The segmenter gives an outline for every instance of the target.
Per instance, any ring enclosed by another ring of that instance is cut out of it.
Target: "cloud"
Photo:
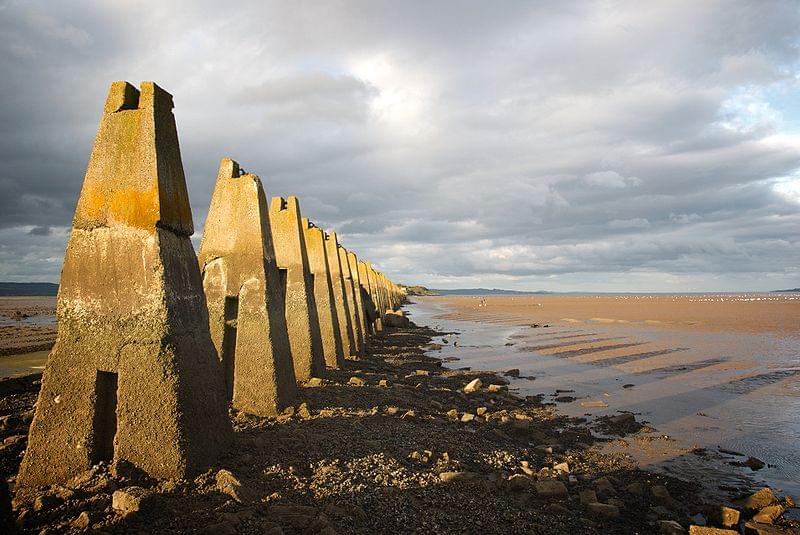
[[[796,93],[800,61],[800,11],[793,1],[621,3],[578,1],[552,5],[425,2],[310,3],[240,2],[221,12],[213,2],[78,2],[67,5],[37,1],[3,3],[0,21],[0,92],[0,279],[57,281],[71,220],[108,85],[113,79],[154,80],[172,93],[196,230],[202,232],[219,159],[230,156],[263,179],[268,195],[298,195],[303,212],[320,225],[339,230],[341,241],[400,281],[438,286],[487,286],[554,289],[731,290],[798,286],[800,256],[797,178],[800,168],[800,137],[791,128],[790,99],[774,97]]]

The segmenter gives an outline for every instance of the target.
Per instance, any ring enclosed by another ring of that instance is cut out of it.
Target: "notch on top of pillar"
[[[104,108],[105,113],[115,113],[120,111],[152,108],[153,109],[161,108],[171,111],[174,107],[172,95],[151,81],[142,81],[139,89],[126,81],[114,81],[111,86]]]
[[[220,163],[218,174],[218,179],[233,179],[238,178],[244,174],[237,161],[227,158],[223,158]]]
[[[271,200],[270,211],[277,212],[287,210],[291,212],[299,212],[299,202],[296,196],[288,196],[287,198],[279,197],[273,197]],[[306,228],[313,228],[313,223],[310,223]],[[305,220],[308,218],[302,218]]]

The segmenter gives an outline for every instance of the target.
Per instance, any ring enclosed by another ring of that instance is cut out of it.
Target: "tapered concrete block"
[[[324,231],[310,223],[307,218],[302,218],[301,223],[305,239],[310,269],[313,279],[314,295],[319,322],[325,360],[327,366],[337,368],[342,365],[345,357],[339,323],[339,316],[335,301],[326,248]]]
[[[352,325],[340,259],[338,251],[339,247],[337,237],[335,232],[328,232],[325,236],[325,246],[332,285],[333,297],[333,302],[336,308],[339,322],[339,329],[345,358],[357,354]]]
[[[223,367],[228,396],[234,408],[252,414],[264,416],[275,415],[294,403],[297,393],[295,374],[291,356],[284,309],[284,284],[276,263],[266,198],[260,179],[254,174],[242,174],[237,163],[229,159],[222,159],[200,247],[199,257],[208,309],[211,336]]]
[[[184,478],[211,463],[232,438],[222,379],[208,329],[208,320],[197,259],[189,238],[193,229],[170,95],[152,82],[142,82],[140,91],[126,82],[115,82],[111,87],[82,188],[64,260],[57,301],[58,335],[43,375],[41,389],[17,483],[20,488],[64,482],[102,460],[159,478]]]
[[[360,316],[358,310],[355,294],[355,288],[353,279],[353,275],[351,271],[346,249],[339,244],[338,251],[343,280],[346,303],[350,318],[350,323],[354,344],[354,354],[362,355],[364,347],[364,336],[360,322]]]
[[[298,381],[306,381],[325,369],[325,361],[319,322],[304,235],[301,225],[301,217],[299,203],[296,197],[283,198],[274,196],[270,205],[270,221],[277,264],[281,272],[281,278],[285,280],[285,314],[295,375]]]
[[[360,261],[358,263],[359,280],[361,287],[362,304],[366,321],[368,325],[369,334],[376,334],[377,330],[377,326],[376,321],[379,319],[377,315],[377,308],[375,304],[373,296],[372,283],[369,270],[371,270],[366,262]]]
[[[351,251],[346,251],[347,258],[353,283],[354,295],[356,305],[357,317],[362,336],[363,345],[365,349],[368,345],[369,331],[366,318],[362,294],[362,290],[357,255]]]

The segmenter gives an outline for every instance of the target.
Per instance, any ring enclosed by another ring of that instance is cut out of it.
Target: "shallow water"
[[[38,325],[53,325],[56,323],[56,319],[55,315],[33,315],[26,318],[17,319],[4,316],[0,316],[0,327],[11,326]]]
[[[601,322],[559,322],[543,328],[440,318],[451,311],[442,304],[424,299],[407,307],[414,322],[459,334],[445,337],[448,342],[436,356],[458,358],[446,366],[499,370],[518,368],[522,376],[535,376],[535,380],[511,379],[511,385],[521,395],[545,394],[543,401],[554,400],[557,389],[575,391],[561,394],[578,398],[572,402],[556,404],[562,413],[590,418],[629,410],[658,430],[648,441],[628,437],[625,441],[614,441],[607,447],[626,450],[643,466],[665,471],[684,478],[703,481],[710,490],[721,485],[740,488],[764,483],[800,497],[800,449],[800,338],[764,333],[721,332],[701,333],[643,325],[608,325]],[[769,464],[756,472],[727,464],[743,460],[752,455]],[[694,448],[706,448],[709,453],[705,458],[689,452]],[[582,404],[602,401],[607,407],[591,408]],[[742,453],[744,457],[719,452],[719,448]]]
[[[47,351],[34,352],[0,357],[0,377],[11,377],[25,375],[32,373],[41,372],[44,368],[48,356],[50,352]]]

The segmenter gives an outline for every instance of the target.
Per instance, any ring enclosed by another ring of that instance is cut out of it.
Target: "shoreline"
[[[67,484],[17,497],[15,515],[25,532],[81,532],[88,528],[115,534],[146,530],[170,533],[367,533],[384,532],[589,533],[654,533],[674,520],[688,527],[690,514],[712,514],[721,504],[705,503],[694,484],[634,467],[625,455],[600,453],[601,440],[583,423],[542,404],[538,398],[520,398],[508,392],[505,379],[496,373],[445,369],[442,359],[426,355],[435,337],[445,334],[421,326],[408,329],[387,329],[364,357],[312,380],[301,389],[302,403],[278,418],[256,418],[232,412],[236,444],[215,466],[192,480],[157,482],[111,474],[107,467],[99,466]],[[2,393],[13,383],[18,386],[3,397],[3,448],[0,454],[4,471],[19,464],[37,387],[31,376],[0,382]],[[145,488],[139,510],[123,514],[111,508],[113,494],[133,486]],[[627,419],[608,423],[624,433],[639,426]],[[483,383],[478,391],[466,395],[463,388],[477,378]]]

